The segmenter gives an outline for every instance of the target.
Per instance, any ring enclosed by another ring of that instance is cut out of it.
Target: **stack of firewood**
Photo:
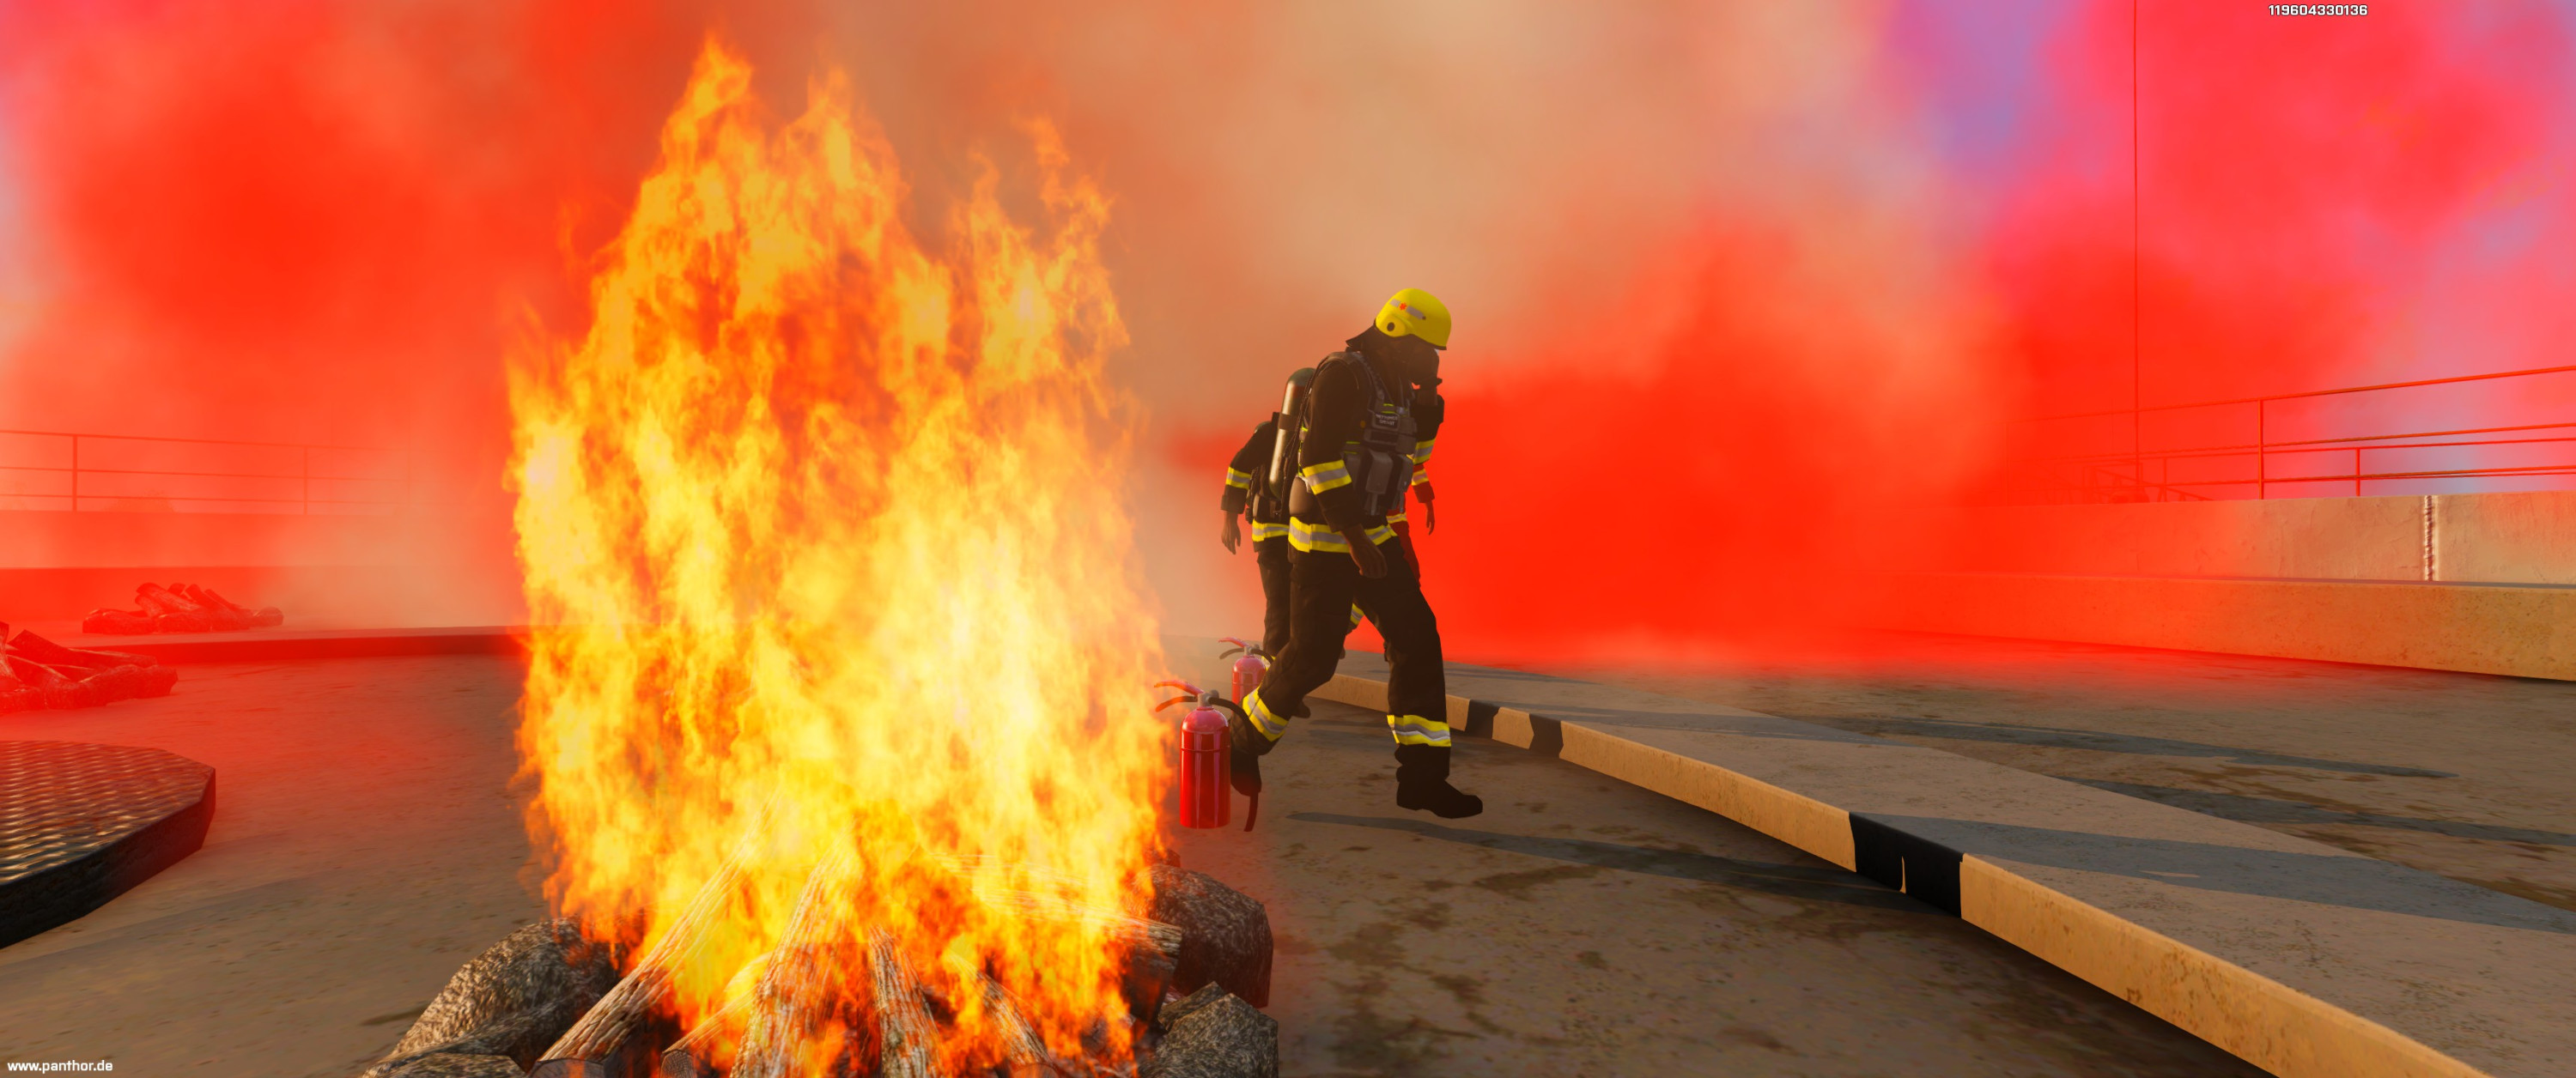
[[[231,602],[210,589],[182,582],[164,586],[148,582],[138,586],[135,597],[139,610],[94,609],[83,621],[83,632],[118,635],[228,631],[282,625],[283,611],[274,607],[253,609]]]
[[[0,647],[0,659],[5,659],[6,675],[0,677],[0,713],[44,708],[61,709],[95,706],[126,698],[168,695],[176,682],[177,672],[148,656],[106,650],[70,648],[22,630]],[[0,623],[0,637],[7,637],[7,627]]]
[[[464,967],[367,1078],[548,1078],[659,1073],[667,1078],[775,1078],[804,1071],[817,1036],[837,1024],[844,1034],[834,1062],[819,1072],[834,1078],[926,1078],[939,1072],[947,1021],[963,1004],[929,987],[903,943],[884,931],[850,931],[834,924],[848,896],[837,887],[849,864],[826,858],[799,897],[780,946],[744,971],[741,995],[685,1032],[671,1019],[669,994],[675,970],[690,961],[714,907],[740,880],[729,863],[651,949],[638,952],[628,940],[590,940],[568,919],[523,928]],[[975,1073],[1026,1078],[1278,1078],[1278,1025],[1253,1005],[1268,996],[1273,941],[1262,904],[1202,874],[1156,865],[1153,906],[1143,917],[1079,909],[1028,893],[983,895],[1028,916],[1093,918],[1127,955],[1127,1000],[1136,1061],[1058,1057],[1037,1034],[1009,991],[965,965],[956,982],[980,994],[983,1011],[1005,1034],[1009,1059]],[[845,945],[858,953],[833,962],[827,952]]]

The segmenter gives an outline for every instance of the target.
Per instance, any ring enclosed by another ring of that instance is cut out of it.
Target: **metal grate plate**
[[[0,888],[97,853],[205,800],[214,771],[210,766],[158,749],[66,742],[0,741]]]

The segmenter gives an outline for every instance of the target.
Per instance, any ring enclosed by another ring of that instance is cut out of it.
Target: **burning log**
[[[755,816],[743,840],[633,968],[545,1052],[531,1074],[532,1078],[596,1078],[642,1068],[632,1062],[643,1049],[637,1036],[650,1025],[668,995],[673,972],[692,956],[744,875],[744,862],[753,844],[761,837],[768,812],[766,805]]]
[[[1053,1054],[1008,989],[982,971],[960,959],[952,967],[962,983],[974,985],[994,1023],[1001,1028],[1006,1049],[1008,1070],[1012,1078],[1044,1074],[1051,1075],[1079,1074],[1085,1070],[1081,1066],[1059,1058]]]
[[[1139,1069],[1136,1078],[1278,1078],[1278,1022],[1212,983],[1165,1008],[1157,1023],[1164,1035],[1155,1052]]]
[[[1186,994],[1212,982],[1239,996],[1256,1008],[1267,1005],[1273,953],[1273,937],[1263,904],[1206,875],[1169,865],[1155,865],[1151,870],[1155,893],[1148,917],[1179,926],[1187,940],[1179,949],[1173,987]]]
[[[868,935],[867,955],[880,1050],[878,1073],[882,1078],[940,1078],[936,1065],[937,1028],[924,1003],[920,982],[889,931],[874,928]]]
[[[390,1069],[368,1072],[376,1078],[519,1078],[523,1073],[516,1062],[507,1056],[454,1053],[434,1053],[410,1058]]]
[[[662,1054],[659,1071],[662,1078],[722,1078],[724,1073],[715,1054],[723,1045],[738,1042],[743,1035],[752,1012],[753,1001],[746,996],[734,999],[721,1009],[705,1018]]]
[[[617,981],[614,948],[585,939],[570,919],[556,919],[522,927],[459,969],[382,1061],[366,1073],[365,1078],[422,1078],[432,1074],[477,1073],[467,1061],[499,1056],[518,1075]]]
[[[821,951],[840,935],[852,865],[846,853],[837,849],[824,857],[808,875],[779,947],[764,962],[743,1043],[733,1071],[735,1078],[786,1078],[799,1068],[803,1049],[827,1008],[834,976]]]
[[[1178,925],[1073,903],[1054,897],[1016,890],[988,889],[979,891],[977,896],[989,906],[1032,918],[1082,922],[1105,930],[1111,941],[1128,956],[1122,992],[1134,1015],[1149,1016],[1167,991],[1173,987],[1187,949],[1187,932]]]

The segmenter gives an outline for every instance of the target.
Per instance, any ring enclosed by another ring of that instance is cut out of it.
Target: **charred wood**
[[[127,634],[232,631],[283,624],[283,612],[273,607],[254,609],[234,602],[207,588],[185,582],[162,585],[148,582],[136,588],[136,610],[94,609],[83,621],[83,631],[106,634]]]

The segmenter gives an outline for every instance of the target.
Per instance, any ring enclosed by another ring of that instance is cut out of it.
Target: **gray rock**
[[[1278,1023],[1246,1002],[1212,984],[1163,1008],[1156,1023],[1166,1031],[1150,1056],[1139,1069],[1137,1078],[1278,1078]]]
[[[535,1066],[538,1056],[568,1029],[619,979],[617,949],[585,939],[571,919],[555,919],[523,927],[464,965],[403,1036],[383,1062],[366,1072],[366,1078],[427,1078],[449,1075],[484,1075],[484,1070],[420,1070],[422,1066],[483,1066],[473,1060],[498,1058],[518,1075]]]
[[[386,1078],[524,1078],[525,1072],[511,1057],[499,1055],[479,1055],[441,1052],[410,1057],[402,1063],[382,1066],[368,1073]]]
[[[1151,872],[1155,893],[1148,917],[1181,927],[1186,934],[1171,989],[1183,995],[1215,983],[1257,1008],[1267,1005],[1273,957],[1273,937],[1264,905],[1209,876],[1170,865],[1154,865]]]

